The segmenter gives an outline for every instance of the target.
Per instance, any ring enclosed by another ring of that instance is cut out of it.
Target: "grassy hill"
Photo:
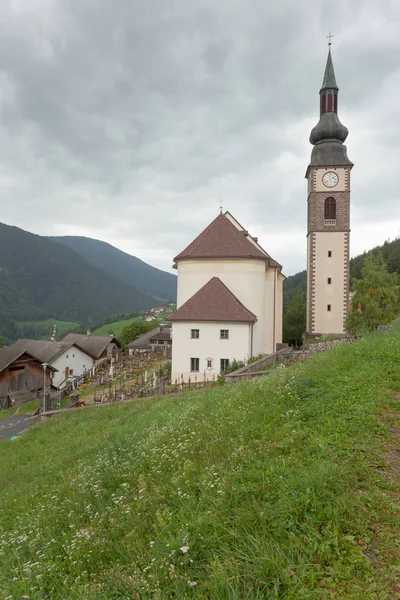
[[[159,304],[163,304],[167,301],[176,300],[177,288],[177,279],[176,275],[155,268],[139,259],[120,250],[105,242],[80,236],[63,236],[50,238],[70,248],[86,259],[90,264],[111,274],[126,283],[134,286],[142,292],[155,296]]]
[[[56,335],[57,339],[64,337],[67,333],[76,329],[81,325],[79,323],[70,321],[61,321],[57,319],[46,319],[39,321],[24,321],[16,322],[18,337],[22,338],[43,339],[49,339],[50,336],[53,330],[54,324],[56,327]]]
[[[399,402],[394,395],[400,391],[400,334],[376,334],[351,346],[341,347],[255,381],[176,396],[71,413],[29,429],[21,440],[0,443],[0,596],[63,599],[69,600],[182,598],[311,600],[330,599],[386,599],[398,597],[400,587],[398,531],[399,515]]]
[[[156,300],[127,283],[106,272],[94,267],[81,256],[69,248],[50,239],[29,233],[18,228],[0,224],[0,336],[15,338],[15,321],[35,321],[49,318],[86,324],[97,322],[104,318],[117,313],[127,313],[152,307],[158,304]]]
[[[92,332],[92,335],[104,336],[109,335],[112,333],[118,337],[124,327],[134,322],[141,320],[141,317],[132,317],[132,318],[115,321],[114,322],[103,325],[97,329]]]

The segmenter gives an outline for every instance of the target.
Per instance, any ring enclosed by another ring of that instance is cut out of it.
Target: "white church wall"
[[[275,350],[277,343],[282,343],[282,339],[283,333],[282,329],[283,325],[283,284],[285,279],[284,276],[276,271],[276,301],[275,324]]]
[[[254,354],[265,353],[265,316],[266,312],[265,305],[266,278],[265,271],[266,265],[265,261],[253,259],[249,260],[244,259],[224,260],[184,260],[178,262],[178,288],[177,309],[190,298],[214,276],[218,277],[244,305],[248,309],[256,315],[257,321],[254,326],[254,337],[253,344]],[[273,319],[272,314],[268,310],[269,320]]]
[[[268,269],[265,274],[265,291],[264,316],[264,322],[265,326],[264,333],[263,346],[261,350],[255,353],[257,354],[261,353],[270,354],[275,351],[274,338],[274,317],[275,287],[275,273],[273,269]]]
[[[344,274],[345,252],[345,232],[315,232],[315,322],[314,331],[319,334],[344,333],[343,321],[344,313]],[[331,277],[331,284],[328,284],[328,277]],[[326,310],[329,304],[331,307],[331,311]],[[333,254],[330,258],[328,255],[329,251]]]
[[[245,323],[197,322],[173,322],[173,331],[172,371],[171,378],[174,383],[176,379],[180,380],[182,375],[187,382],[189,378],[193,381],[196,375],[198,380],[203,380],[205,371],[207,381],[211,380],[220,373],[220,359],[239,360],[245,360],[250,356],[251,334],[251,325]],[[199,358],[199,372],[190,372],[191,358]],[[229,331],[229,339],[220,339],[220,329]],[[199,329],[199,339],[191,339],[191,329]],[[207,368],[207,359],[212,359],[212,368]]]

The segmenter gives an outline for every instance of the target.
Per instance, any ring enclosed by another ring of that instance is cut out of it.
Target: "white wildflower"
[[[185,554],[186,553],[189,551],[189,547],[187,546],[184,546],[180,547],[181,552]]]

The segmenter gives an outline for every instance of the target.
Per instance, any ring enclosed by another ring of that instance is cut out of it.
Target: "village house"
[[[283,287],[284,276],[281,271],[282,267],[260,246],[256,237],[252,237],[230,213],[222,211],[217,217],[188,247],[174,258],[174,267],[178,270],[177,310],[166,319],[172,322],[172,379],[187,381],[196,377],[211,379],[226,370],[232,360],[246,360],[256,355],[273,353],[282,341]]]
[[[170,348],[172,344],[171,331],[171,325],[161,325],[138,337],[128,345],[129,355],[149,353],[156,348],[164,347],[166,348]]]
[[[4,409],[12,406],[18,406],[37,398],[43,389],[44,381],[46,381],[46,388],[50,389],[53,376],[56,374],[56,368],[50,365],[45,371],[40,359],[24,349],[13,347],[0,348],[0,409]]]
[[[94,358],[96,367],[97,366],[104,361],[118,358],[118,351],[121,346],[115,335],[105,336],[90,335],[90,330],[85,334],[69,333],[62,341],[64,342],[73,343],[79,346],[83,351],[88,353]]]
[[[42,364],[46,364],[52,367],[53,373],[51,380],[53,386],[61,390],[70,381],[92,370],[95,365],[95,356],[77,344],[70,341],[58,341],[54,340],[48,341],[24,339],[20,339],[9,347],[21,350],[25,350],[36,356]]]

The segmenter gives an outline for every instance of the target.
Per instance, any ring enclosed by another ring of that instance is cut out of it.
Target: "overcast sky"
[[[0,0],[0,221],[43,235],[82,235],[104,240],[160,268],[170,270],[172,259],[218,214],[220,201],[282,265],[287,276],[305,268],[306,198],[305,171],[310,158],[309,132],[319,119],[319,95],[328,50],[326,36],[330,30],[335,34],[332,52],[339,92],[339,116],[350,132],[346,143],[349,157],[355,164],[352,173],[352,226],[351,249],[353,256],[400,234],[400,0],[160,0]]]

